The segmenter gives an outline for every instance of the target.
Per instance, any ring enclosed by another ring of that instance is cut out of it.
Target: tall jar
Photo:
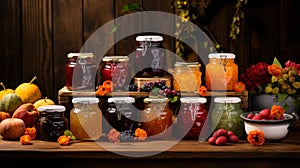
[[[129,72],[128,63],[129,59],[128,56],[105,56],[102,60],[102,61],[104,64],[104,65],[101,69],[101,81],[102,83],[107,80],[109,80],[113,81],[113,85],[114,89],[124,89],[126,83],[128,82],[129,78]]]
[[[175,65],[175,70],[173,76],[173,85],[174,89],[183,92],[197,92],[198,89],[201,85],[201,76],[202,74],[200,70],[201,64],[198,62],[193,62],[189,63],[183,62],[176,62]]]
[[[234,84],[239,81],[238,80],[238,65],[234,63],[235,58],[235,54],[229,53],[212,53],[208,56],[209,58],[209,62],[206,66],[206,85],[207,89],[211,90],[222,91],[229,91],[233,90]]]
[[[78,54],[79,53],[69,53],[67,56],[67,62],[65,66],[65,85],[68,90],[72,90],[72,85],[73,75],[74,67],[75,67]]]
[[[101,138],[100,137],[102,133],[102,113],[98,105],[99,101],[99,99],[95,97],[77,97],[72,99],[72,102],[74,106],[73,108],[70,112],[70,130],[77,139],[82,140],[97,140],[95,139]]]
[[[37,137],[41,140],[52,141],[56,141],[60,137],[58,136],[64,135],[64,131],[68,129],[68,119],[65,118],[64,113],[66,109],[64,106],[58,105],[46,105],[38,108],[38,110],[40,114],[38,119],[37,120],[36,128],[37,130]]]
[[[74,68],[73,75],[72,89],[75,90],[89,90],[94,91],[96,87],[95,86],[96,82],[97,66],[94,61],[94,54],[92,53],[77,53],[77,57],[76,64]]]
[[[172,119],[173,113],[168,104],[168,99],[166,98],[146,98],[144,99],[145,107],[143,111],[142,110],[141,119],[141,127],[147,132],[147,136],[150,138],[159,139],[166,139],[171,137],[172,135]]]
[[[165,63],[166,57],[165,59],[166,55],[165,49],[162,44],[163,42],[163,38],[162,36],[154,35],[148,35],[144,36],[137,36],[136,39],[136,56],[135,61],[137,70],[135,71],[137,72],[136,76],[139,77],[154,77],[158,76],[159,77],[164,76],[165,72],[164,70],[166,62]]]
[[[177,118],[177,124],[179,135],[184,137],[184,139],[198,139],[200,135],[201,132],[207,135],[208,131],[209,130],[202,130],[203,127],[208,115],[208,110],[206,106],[207,99],[202,97],[183,97],[179,99],[181,103],[180,110],[180,111]],[[206,131],[205,133],[201,131]]]
[[[104,116],[110,127],[114,128],[120,132],[129,130],[133,131],[138,127],[139,115],[139,111],[135,108],[134,103],[135,105],[135,99],[132,97],[112,97],[108,99],[108,101],[109,105],[107,109],[104,114]]]
[[[215,106],[212,112],[212,127],[216,129],[213,130],[216,130],[222,128],[233,131],[239,138],[243,135],[244,127],[243,121],[240,116],[243,112],[240,106],[241,99],[238,97],[216,97],[214,100]]]

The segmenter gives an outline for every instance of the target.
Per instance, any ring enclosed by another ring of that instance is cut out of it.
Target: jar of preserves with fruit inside
[[[67,59],[67,63],[65,67],[65,85],[68,90],[72,90],[72,86],[73,76],[74,67],[75,67],[78,54],[79,53],[70,53],[67,55],[68,61]]]
[[[207,89],[212,90],[223,90],[228,91],[233,90],[234,84],[239,81],[238,80],[238,65],[234,63],[235,55],[236,54],[228,53],[212,53],[208,55],[209,59],[209,63],[206,66],[206,79],[205,81]]]
[[[70,130],[77,139],[82,140],[97,140],[95,139],[101,138],[100,137],[102,133],[102,113],[98,105],[99,101],[99,99],[95,97],[77,97],[72,99],[72,102],[74,106],[73,108],[70,112]]]
[[[132,97],[112,97],[108,99],[108,101],[109,105],[106,111],[105,110],[104,116],[109,125],[109,127],[111,127],[115,129],[120,132],[126,131],[130,131],[129,130],[133,131],[138,127],[139,115],[139,111],[135,108],[134,103],[135,105],[135,99]]]
[[[215,131],[221,128],[233,131],[240,138],[243,134],[244,128],[244,124],[242,119],[240,116],[243,112],[240,106],[241,99],[238,97],[216,97],[214,100],[214,108],[212,112],[212,129],[213,127]]]
[[[178,131],[180,136],[185,138],[186,139],[198,139],[200,135],[201,131],[203,135],[207,135],[208,131],[209,130],[202,130],[203,127],[208,115],[208,110],[206,106],[207,99],[203,97],[183,97],[179,99],[181,103],[179,113],[177,119],[177,123]],[[207,132],[202,132],[202,131],[206,131]]]
[[[128,56],[105,56],[102,60],[102,61],[104,64],[104,65],[101,69],[101,81],[102,83],[107,80],[111,80],[113,83],[113,87],[115,90],[122,89],[124,90],[125,84],[128,83],[129,78],[129,72],[128,63],[129,59]]]
[[[187,62],[176,62],[175,65],[175,70],[173,76],[174,77],[173,81],[173,85],[174,89],[183,92],[197,92],[198,89],[201,85],[201,78],[202,74],[200,70],[200,68],[201,64],[197,62],[185,63]]]
[[[72,83],[72,90],[86,90],[95,91],[96,87],[95,88],[96,82],[97,66],[94,61],[94,54],[92,53],[77,53],[77,57],[76,64],[74,67]]]
[[[38,117],[36,126],[37,132],[37,137],[42,140],[53,141],[58,141],[56,140],[60,137],[58,136],[64,135],[64,131],[68,129],[68,120],[64,117],[64,113],[66,109],[64,106],[58,105],[46,105],[38,108],[38,110],[40,114],[39,119]]]
[[[170,138],[172,135],[172,117],[173,113],[168,104],[168,98],[146,98],[144,99],[145,107],[143,111],[142,110],[141,119],[141,128],[145,130],[147,132],[147,136],[150,138],[159,139],[163,139]]]

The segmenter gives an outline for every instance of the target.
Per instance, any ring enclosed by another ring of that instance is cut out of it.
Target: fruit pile
[[[238,143],[239,139],[234,133],[235,132],[224,130],[226,129],[221,128],[221,129],[216,130],[210,138],[208,139],[208,143],[211,145],[219,145],[217,146],[225,145],[227,142],[232,143]]]
[[[147,138],[147,134],[146,131],[140,128],[135,129],[135,131],[129,130],[122,131],[120,132],[113,128],[114,129],[111,129],[107,135],[109,142],[113,143],[126,142],[143,141]]]
[[[271,109],[264,109],[260,111],[258,112],[260,113],[249,113],[247,116],[248,119],[257,120],[284,120],[285,118],[284,114],[285,110],[281,106],[273,105]]]

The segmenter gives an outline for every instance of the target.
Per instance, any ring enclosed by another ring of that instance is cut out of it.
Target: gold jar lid
[[[94,57],[94,54],[92,53],[83,52],[79,52],[77,53],[70,53],[68,54],[68,58],[78,57],[79,58],[83,58]]]
[[[167,103],[169,101],[168,98],[145,98],[144,101],[144,103]]]
[[[175,67],[182,67],[195,68],[199,67],[202,65],[198,62],[176,62],[175,65]]]
[[[102,61],[107,62],[124,62],[129,61],[129,57],[127,56],[104,56],[106,57],[102,58]]]

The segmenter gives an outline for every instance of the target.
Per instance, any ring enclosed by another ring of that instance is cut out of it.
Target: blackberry
[[[145,92],[149,92],[153,90],[154,88],[154,83],[152,82],[147,82],[142,85],[144,86],[141,86],[140,91]]]
[[[126,130],[121,132],[120,133],[120,137],[119,135],[120,142],[133,142],[134,140],[134,134],[132,130]]]
[[[127,90],[132,91],[138,91],[138,87],[136,83],[131,84],[129,85],[129,89]]]

